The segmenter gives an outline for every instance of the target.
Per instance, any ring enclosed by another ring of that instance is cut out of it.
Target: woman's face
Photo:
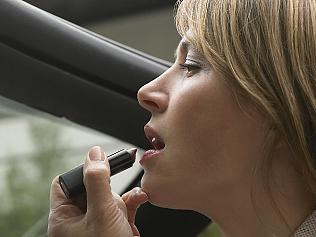
[[[248,110],[246,114],[239,106],[236,99],[220,75],[214,71],[202,55],[201,55],[183,38],[178,47],[176,60],[172,67],[156,79],[145,85],[138,91],[138,98],[140,105],[151,112],[152,116],[145,130],[150,140],[154,137],[160,141],[155,150],[147,153],[141,162],[145,172],[142,181],[142,187],[148,194],[151,202],[160,206],[175,208],[194,209],[207,197],[209,201],[213,198],[220,198],[229,195],[241,185],[248,185],[252,170],[256,163],[261,157],[264,132],[261,118]]]

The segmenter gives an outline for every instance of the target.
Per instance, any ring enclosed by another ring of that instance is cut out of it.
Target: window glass
[[[123,148],[130,148],[134,146],[117,139],[87,128],[79,126],[62,119],[55,118],[6,99],[0,97],[0,134],[1,138],[0,147],[0,199],[1,203],[0,216],[0,236],[11,237],[41,237],[46,235],[50,184],[53,177],[64,172],[77,165],[82,163],[89,148],[95,145],[101,145],[109,154]],[[104,36],[162,59],[173,61],[173,53],[180,39],[176,31],[173,20],[173,8],[170,7],[129,16],[116,18],[109,20],[101,20],[87,23],[81,22],[82,26]],[[140,170],[138,160],[143,151],[138,148],[137,159],[133,168],[113,176],[111,184],[114,191],[121,193]],[[46,1],[52,9],[58,9],[52,5],[57,1]],[[60,4],[66,1],[58,1]]]
[[[173,15],[173,8],[171,7],[130,16],[117,18],[110,21],[99,21],[86,24],[83,26],[90,30],[124,44],[159,58],[172,62],[174,61],[174,52],[180,39],[175,27]]]
[[[55,118],[47,114],[35,111],[14,102],[1,98],[0,101],[0,134],[1,138],[0,147],[0,199],[1,203],[0,216],[0,236],[13,237],[42,236],[46,236],[46,230],[49,200],[49,190],[52,179],[56,176],[83,162],[86,154],[89,148],[95,145],[101,145],[109,154],[123,148],[132,148],[133,146],[117,139],[77,125],[65,120]],[[126,188],[141,169],[138,160],[142,152],[139,148],[136,162],[132,168],[112,177],[111,185],[114,191],[120,193]]]
[[[174,22],[174,5],[177,0],[145,0],[139,1],[119,0],[114,1],[94,0],[87,1],[85,0],[48,0],[44,1],[32,0],[24,0],[24,1],[47,11],[102,35],[109,38],[152,55],[165,60],[174,61],[173,55],[180,38],[176,30]]]

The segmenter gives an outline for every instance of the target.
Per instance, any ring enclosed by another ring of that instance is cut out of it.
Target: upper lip
[[[148,125],[145,125],[144,130],[146,138],[148,139],[150,143],[154,148],[154,149],[158,150],[162,150],[165,146],[165,144],[163,140],[159,135],[153,128]]]

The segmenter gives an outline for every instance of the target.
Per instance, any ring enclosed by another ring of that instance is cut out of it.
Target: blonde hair
[[[186,37],[195,48],[203,54],[215,70],[219,72],[233,88],[238,98],[245,98],[253,104],[271,123],[278,132],[279,136],[288,144],[294,157],[293,161],[298,171],[302,174],[311,193],[316,197],[316,100],[315,96],[316,90],[316,0],[192,0],[178,1],[176,20],[177,28],[180,34]]]

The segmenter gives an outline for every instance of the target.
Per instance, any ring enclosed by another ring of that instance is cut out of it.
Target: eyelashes
[[[187,77],[190,77],[197,73],[201,70],[201,66],[199,64],[193,63],[182,63],[184,64],[179,64],[179,68],[184,71]]]

